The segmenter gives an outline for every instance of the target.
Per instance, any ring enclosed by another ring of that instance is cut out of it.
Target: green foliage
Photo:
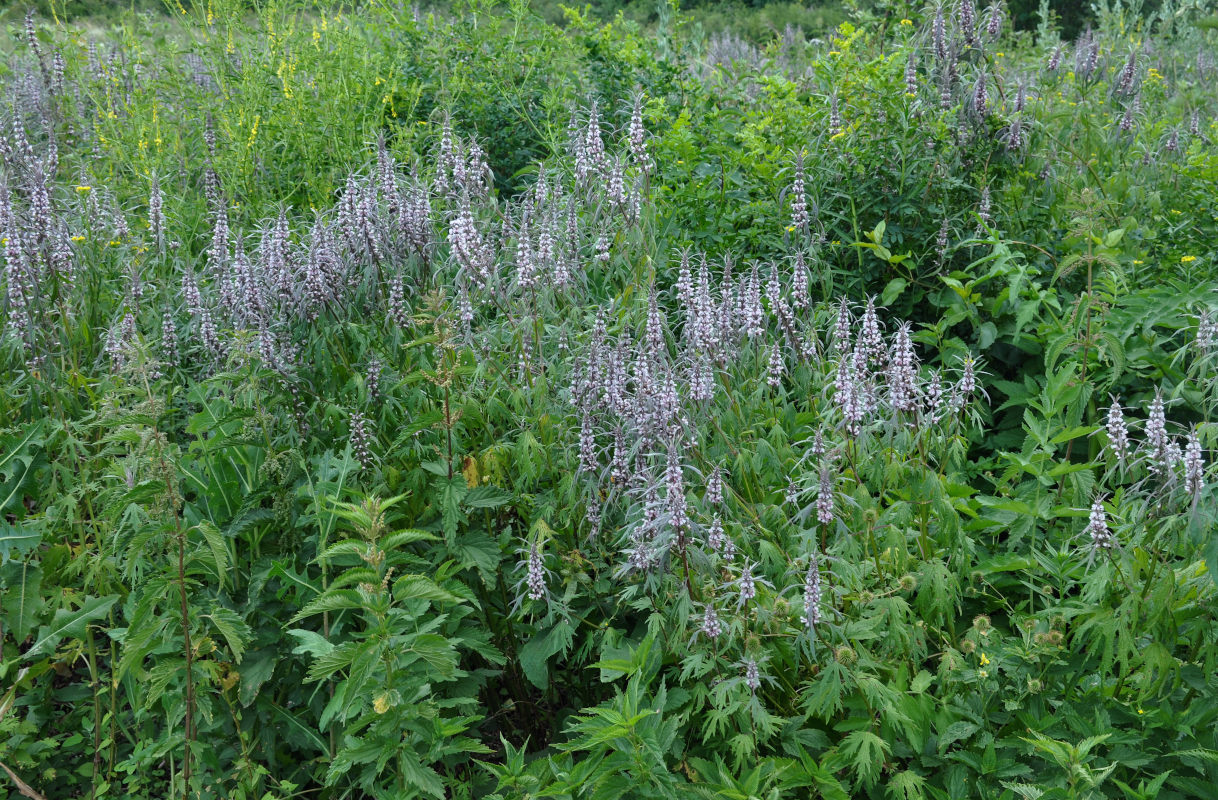
[[[1051,70],[1058,31],[1015,2],[995,34],[951,10],[942,54],[936,51],[935,10],[890,1],[850,3],[850,13],[784,4],[545,7],[477,1],[410,10],[398,3],[260,3],[214,0],[120,14],[85,29],[64,20],[97,4],[58,5],[28,33],[9,18],[0,78],[10,100],[0,114],[0,369],[0,797],[634,798],[1209,798],[1218,782],[1218,469],[1218,299],[1212,32],[1200,7],[1099,4],[1090,33]]]

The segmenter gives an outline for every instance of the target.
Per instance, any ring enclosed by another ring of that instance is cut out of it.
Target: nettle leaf
[[[393,584],[393,597],[400,602],[409,599],[424,599],[434,602],[446,602],[451,603],[460,602],[461,598],[444,589],[427,577],[419,575],[404,575]]]
[[[463,499],[463,505],[469,508],[495,508],[506,504],[512,500],[513,495],[509,492],[494,486],[484,485],[469,490]]]
[[[442,679],[448,680],[455,676],[457,670],[458,658],[457,653],[451,642],[444,637],[437,634],[426,633],[418,635],[412,638],[407,650],[416,654],[430,665]]]
[[[241,617],[233,610],[220,606],[213,606],[211,613],[202,617],[211,620],[216,629],[224,639],[232,655],[234,664],[241,664],[245,648],[250,638],[251,632],[249,627]]]
[[[941,755],[945,753],[951,745],[958,741],[966,739],[979,730],[979,726],[974,723],[966,721],[958,721],[951,724],[939,737],[938,751]]]
[[[351,589],[339,589],[327,591],[305,605],[290,621],[294,623],[313,615],[326,612],[357,609],[363,609],[364,601],[358,591]]]

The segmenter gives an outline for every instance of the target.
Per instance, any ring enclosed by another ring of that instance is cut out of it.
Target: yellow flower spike
[[[1196,256],[1187,255],[1182,257],[1181,258],[1181,263],[1190,263],[1196,260]]]
[[[91,191],[91,186],[85,185],[77,185],[74,190],[79,193],[86,193]]]

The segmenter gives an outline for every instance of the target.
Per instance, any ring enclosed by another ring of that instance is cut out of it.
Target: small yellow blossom
[[[1144,263],[1144,261],[1139,259],[1134,259],[1132,263],[1135,265],[1140,265]]]
[[[110,246],[118,246],[121,244],[120,240],[114,239],[108,242],[109,247]]]
[[[832,50],[830,51],[829,51],[828,55],[833,56],[840,56],[841,52],[836,50]]]
[[[982,666],[986,666],[990,664],[990,660],[987,655],[983,652],[980,659],[980,663]]]
[[[75,190],[79,193],[86,193],[91,191],[91,187],[86,185],[76,185]]]
[[[70,238],[74,242],[82,242],[86,240],[86,237],[82,235],[75,235]]]
[[[996,52],[996,57],[1000,57],[998,58],[1004,57],[1004,52],[1000,51]]]
[[[835,140],[840,138],[845,135],[845,131],[839,131],[839,132],[831,136],[829,140]]]
[[[1190,263],[1196,260],[1196,257],[1191,255],[1188,255],[1181,257],[1181,263]]]
[[[418,120],[416,124],[420,126],[424,126],[428,124],[426,120]]]
[[[1139,715],[1143,715],[1144,714],[1144,710],[1141,708],[1139,708],[1138,707],[1137,712]]]
[[[912,26],[913,24],[912,20],[906,18],[900,19],[900,25],[905,26]]]

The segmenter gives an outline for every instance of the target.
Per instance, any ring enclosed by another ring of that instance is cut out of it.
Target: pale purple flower
[[[1086,532],[1091,537],[1092,547],[1097,550],[1113,548],[1114,539],[1108,526],[1107,516],[1103,503],[1103,497],[1097,495],[1093,502],[1089,516],[1089,522],[1086,528]]]
[[[1187,441],[1183,456],[1185,479],[1185,492],[1195,499],[1200,493],[1203,486],[1204,468],[1202,449],[1195,426],[1188,434]]]

